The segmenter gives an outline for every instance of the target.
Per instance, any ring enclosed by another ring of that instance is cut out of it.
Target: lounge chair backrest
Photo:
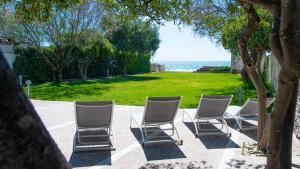
[[[198,107],[196,116],[200,117],[219,117],[224,115],[224,113],[231,101],[232,97],[231,95],[205,95],[201,97]],[[198,117],[194,117],[196,118]]]
[[[75,112],[77,125],[80,129],[80,127],[85,128],[98,128],[111,126],[112,116],[113,111],[114,101],[97,101],[93,102],[75,102]]]
[[[245,103],[240,112],[240,115],[250,115],[257,114],[258,112],[258,100],[255,98],[250,98],[252,99],[247,99],[249,100]],[[275,98],[267,98],[267,101],[266,106],[268,107],[273,103],[274,99]]]
[[[159,122],[157,123],[164,122],[168,122],[173,121],[179,107],[180,102],[182,97],[180,96],[178,97],[148,97],[147,99],[144,117],[144,122],[152,123]]]
[[[250,115],[257,114],[258,112],[258,103],[257,99],[249,99],[242,108],[240,112],[240,115]]]

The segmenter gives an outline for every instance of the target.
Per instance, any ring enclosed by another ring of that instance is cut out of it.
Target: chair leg
[[[195,121],[193,119],[193,121],[195,128],[196,132],[196,136],[197,138],[199,133],[198,130],[198,125],[197,121]]]
[[[140,128],[139,126],[140,130],[142,138],[142,145],[144,148],[145,141],[144,136],[143,129],[140,125]]]
[[[229,131],[227,123],[224,118],[222,118],[222,123],[224,123],[227,133],[227,135],[230,137],[231,136],[231,133]],[[223,124],[222,125],[223,125]]]
[[[80,136],[80,132],[79,131],[75,131],[77,132],[77,138],[79,145],[81,143]]]
[[[172,129],[174,133],[174,130],[176,134],[179,142],[180,142],[180,145],[184,144],[183,143],[183,141],[180,136],[178,132],[176,127],[175,126],[173,122],[172,124],[172,128],[174,129]]]
[[[114,138],[114,134],[112,129],[109,129],[109,138],[111,142],[113,148],[114,146],[114,142],[115,144]],[[113,139],[110,139],[111,138]]]
[[[73,153],[77,152],[76,151],[76,138],[77,140],[76,135],[76,131],[73,139]]]
[[[131,115],[130,122],[130,128],[132,128],[132,117]]]
[[[240,131],[244,130],[243,129],[242,119],[239,118],[239,123]]]

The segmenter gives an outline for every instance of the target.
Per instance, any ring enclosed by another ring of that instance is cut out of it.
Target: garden
[[[240,75],[227,73],[203,73],[181,72],[159,72],[155,73],[147,73],[129,76],[125,77],[119,76],[88,80],[84,81],[77,80],[58,84],[51,82],[33,85],[31,89],[31,98],[35,99],[63,101],[72,101],[77,100],[83,101],[106,100],[115,100],[116,104],[127,105],[144,105],[146,96],[173,96],[179,95],[183,96],[181,107],[188,107],[186,108],[197,107],[201,95],[207,94],[226,95],[234,95],[232,103],[236,105],[243,103],[247,98],[256,96],[256,92],[255,89],[244,89],[244,93],[240,93],[239,89],[243,87],[243,82]]]

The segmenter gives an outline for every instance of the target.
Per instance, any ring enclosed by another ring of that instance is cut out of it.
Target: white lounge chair
[[[182,141],[174,124],[174,120],[178,110],[182,97],[180,96],[178,97],[147,97],[146,101],[146,105],[143,113],[136,112],[132,114],[130,124],[131,129],[132,127],[132,121],[134,120],[138,126],[140,130],[142,137],[142,144],[143,148],[147,143],[169,142],[173,142],[177,143],[182,144]],[[166,135],[161,136],[160,134],[164,133],[164,131],[169,131],[167,130],[171,130],[171,134],[166,136]],[[170,138],[176,133],[177,139]]]
[[[242,107],[236,106],[230,106],[226,111],[226,115],[227,117],[231,117],[235,119],[237,123],[240,130],[256,129],[257,127],[258,126],[250,125],[243,125],[243,121],[250,120],[257,120],[258,118],[258,100],[255,98],[249,98]],[[274,102],[274,98],[273,97],[271,98],[267,98],[267,105],[266,103],[267,108]]]
[[[200,99],[197,110],[195,111],[184,111],[182,118],[182,121],[184,121],[184,117],[185,115],[189,117],[192,121],[194,124],[196,132],[195,134],[197,138],[200,135],[209,135],[224,134],[230,137],[231,133],[229,132],[227,124],[225,120],[225,111],[229,105],[232,99],[232,95],[202,95]],[[208,120],[213,120],[215,119],[217,123],[222,125],[221,128],[215,129],[208,129],[200,128],[200,124],[213,124]],[[220,132],[224,127],[225,125],[226,132]],[[199,132],[201,129],[201,133]]]
[[[114,150],[115,148],[113,147],[114,143],[112,127],[112,121],[113,113],[114,101],[97,101],[93,102],[74,102],[75,111],[75,115],[76,131],[74,139],[73,150],[74,152],[80,150],[108,150],[106,149]]]

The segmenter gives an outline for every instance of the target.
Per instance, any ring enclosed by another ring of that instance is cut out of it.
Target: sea
[[[152,63],[156,63],[163,64],[166,66],[166,71],[177,71],[192,72],[197,70],[198,69],[203,67],[204,66],[229,66],[231,65],[231,61],[156,61]]]

